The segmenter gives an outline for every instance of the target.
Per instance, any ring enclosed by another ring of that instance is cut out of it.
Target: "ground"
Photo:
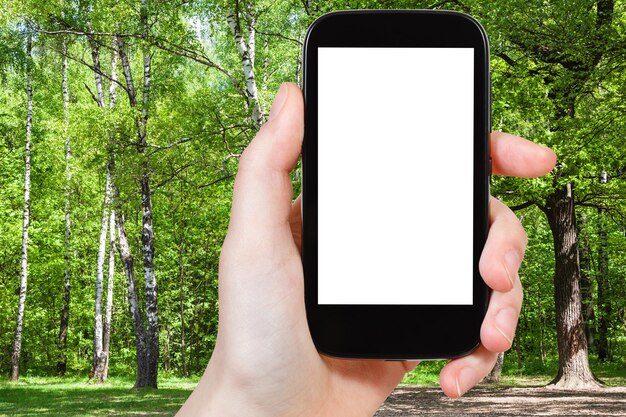
[[[473,389],[460,399],[454,400],[445,397],[440,389],[404,385],[397,388],[374,417],[450,416],[492,416],[496,417],[517,416],[626,416],[626,387],[610,387],[599,390],[577,391],[562,391],[540,387],[526,388],[507,388],[481,387]]]
[[[611,387],[593,391],[560,391],[543,388],[549,377],[503,377],[503,384],[507,387],[482,385],[468,392],[460,401],[446,398],[436,384],[437,374],[425,374],[417,377],[423,381],[429,381],[420,385],[406,384],[399,386],[381,408],[375,417],[447,416],[547,416],[626,416],[626,380],[624,372],[620,371],[618,376],[603,378]],[[0,417],[172,417],[197,384],[197,377],[191,379],[168,377],[159,381],[159,390],[132,390],[133,378],[111,378],[105,385],[87,384],[84,375],[66,378],[46,377],[22,377],[19,383],[10,383],[0,378]]]

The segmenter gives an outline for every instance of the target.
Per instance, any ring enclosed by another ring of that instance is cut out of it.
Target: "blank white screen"
[[[470,48],[362,48],[327,47],[318,49],[318,304],[472,304],[473,192],[473,68],[474,50]]]

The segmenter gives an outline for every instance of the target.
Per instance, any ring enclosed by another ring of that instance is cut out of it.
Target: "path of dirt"
[[[600,390],[568,391],[540,388],[476,388],[467,393],[463,398],[456,400],[448,399],[440,389],[409,386],[400,386],[392,394],[374,417],[451,416],[493,416],[497,417],[520,416],[626,416],[626,387],[618,387],[604,388]]]

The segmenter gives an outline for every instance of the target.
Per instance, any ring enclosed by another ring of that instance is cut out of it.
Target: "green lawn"
[[[85,380],[35,377],[21,379],[19,383],[0,382],[0,416],[39,417],[49,416],[62,417],[122,416],[126,417],[137,416],[173,416],[194,388],[197,380],[186,380],[170,379],[160,382],[159,390],[132,390],[133,380],[127,379],[113,379],[103,385],[87,384]]]

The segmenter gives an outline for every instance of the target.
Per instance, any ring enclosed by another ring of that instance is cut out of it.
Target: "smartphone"
[[[449,11],[344,11],[327,14],[314,21],[305,38],[303,90],[305,102],[305,133],[302,152],[302,250],[307,318],[313,341],[320,352],[334,357],[400,360],[455,358],[471,353],[480,343],[480,329],[487,307],[489,291],[479,273],[478,263],[488,232],[488,204],[491,169],[488,140],[490,129],[490,84],[488,39],[481,25],[467,14]]]

